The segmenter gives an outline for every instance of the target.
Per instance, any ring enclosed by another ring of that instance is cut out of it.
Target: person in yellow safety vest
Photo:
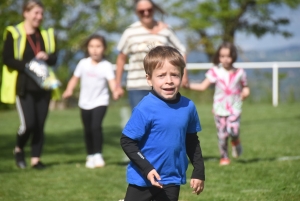
[[[51,66],[55,64],[57,59],[57,54],[55,45],[54,32],[52,28],[46,30],[40,27],[43,17],[44,6],[40,1],[34,0],[29,0],[24,4],[23,11],[24,21],[15,26],[8,26],[4,32],[3,69],[1,91],[1,101],[10,104],[16,103],[17,108],[20,120],[20,126],[17,135],[17,141],[13,152],[15,157],[16,165],[20,168],[26,168],[25,156],[24,151],[24,147],[31,136],[31,167],[37,169],[41,169],[45,167],[40,158],[44,142],[44,126],[48,111],[52,91],[43,89],[34,82],[24,71],[26,65],[34,58],[45,61],[47,65]]]

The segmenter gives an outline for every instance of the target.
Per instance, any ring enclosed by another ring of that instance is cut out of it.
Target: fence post
[[[278,94],[279,88],[278,90],[279,83],[278,78],[279,80],[278,75],[278,64],[276,63],[274,63],[272,67],[272,103],[274,107],[277,107],[278,105]]]

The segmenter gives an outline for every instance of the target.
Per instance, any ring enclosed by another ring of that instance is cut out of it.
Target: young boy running
[[[154,48],[148,53],[144,59],[144,67],[148,84],[152,87],[152,91],[146,96],[141,101],[134,109],[130,119],[124,129],[121,139],[121,145],[124,151],[131,161],[128,166],[127,171],[127,182],[129,183],[124,201],[149,201],[153,200],[158,201],[177,201],[179,196],[180,186],[186,183],[186,172],[188,165],[187,154],[194,168],[190,183],[193,193],[198,195],[203,191],[205,178],[202,154],[197,134],[201,129],[199,118],[194,103],[190,100],[180,95],[179,91],[185,66],[185,62],[179,51],[174,48],[166,46],[159,46]]]

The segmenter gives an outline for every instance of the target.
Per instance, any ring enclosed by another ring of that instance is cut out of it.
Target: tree
[[[200,45],[210,60],[216,50],[216,46],[222,42],[234,42],[236,32],[240,31],[249,34],[253,34],[258,38],[268,33],[275,34],[279,34],[285,37],[289,37],[293,34],[280,28],[290,23],[289,19],[285,17],[274,17],[277,8],[281,6],[287,6],[292,9],[297,8],[300,3],[300,0],[184,0],[174,0],[171,7],[174,7],[172,14],[183,20],[183,23],[178,27],[181,29],[186,29],[194,33],[188,37],[188,46],[192,49],[196,49]]]
[[[128,11],[132,9],[130,4],[127,1],[115,0],[48,0],[43,2],[45,8],[44,15],[44,21],[42,26],[47,27],[54,27],[57,41],[57,49],[64,52],[60,65],[64,66],[68,66],[68,63],[73,59],[75,54],[81,49],[86,38],[90,35],[97,32],[104,34],[108,41],[108,47],[107,52],[109,56],[112,51],[114,43],[110,36],[114,33],[121,33],[130,22],[132,15]],[[3,38],[3,31],[7,25],[15,25],[23,20],[22,13],[22,8],[25,1],[23,0],[8,0],[6,1],[0,1],[0,31],[0,37]],[[3,62],[0,55],[0,82],[1,84],[1,75]],[[3,40],[0,40],[0,54],[2,56],[3,46]]]
[[[97,32],[108,34],[109,33],[118,33],[124,30],[129,23],[130,17],[128,10],[131,9],[129,4],[125,1],[115,0],[75,0],[71,1],[67,0],[50,0],[46,1],[42,1],[45,7],[43,27],[54,27],[55,29],[58,42],[58,49],[64,49],[72,52],[76,52],[80,49],[83,42],[90,34]],[[22,21],[22,8],[24,1],[22,0],[9,0],[0,2],[0,26],[1,30],[4,30],[6,26],[16,24]],[[3,42],[4,41],[0,40],[1,51],[2,53]],[[3,31],[0,32],[0,37],[3,38]]]
[[[130,7],[125,1],[115,0],[76,0],[72,1],[64,0],[51,0],[45,1],[45,5],[49,20],[46,24],[54,27],[57,32],[57,36],[60,43],[58,48],[66,50],[69,55],[65,60],[69,60],[81,47],[86,38],[93,33],[100,32],[106,36],[113,33],[118,33],[124,30],[124,29],[129,23],[129,17],[128,10]],[[108,52],[111,52],[113,46],[109,45]]]

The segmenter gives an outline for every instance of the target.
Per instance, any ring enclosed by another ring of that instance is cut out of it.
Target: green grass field
[[[107,166],[101,169],[87,169],[84,165],[86,156],[81,123],[78,108],[61,111],[50,111],[45,129],[46,137],[42,160],[49,167],[40,171],[29,168],[21,170],[15,166],[12,152],[15,142],[15,134],[20,122],[16,111],[0,111],[0,200],[9,201],[70,201],[96,200],[101,201],[117,201],[123,198],[127,187],[125,175],[126,165],[123,161],[124,156],[119,144],[119,139],[121,131],[120,103],[113,103],[109,109],[104,124],[105,139],[104,150],[104,156]],[[300,103],[280,105],[276,109],[269,104],[245,104],[241,122],[241,139],[243,144],[244,152],[240,159],[233,160],[229,166],[219,167],[219,157],[217,145],[216,131],[212,117],[210,104],[197,105],[198,112],[201,120],[203,131],[199,133],[206,169],[205,191],[199,196],[192,194],[188,184],[181,187],[180,201],[210,200],[223,201],[233,201],[237,200],[250,201],[293,201],[300,201]],[[27,155],[27,162],[29,165],[29,146],[25,148]],[[187,172],[188,177],[192,174],[190,166]]]

